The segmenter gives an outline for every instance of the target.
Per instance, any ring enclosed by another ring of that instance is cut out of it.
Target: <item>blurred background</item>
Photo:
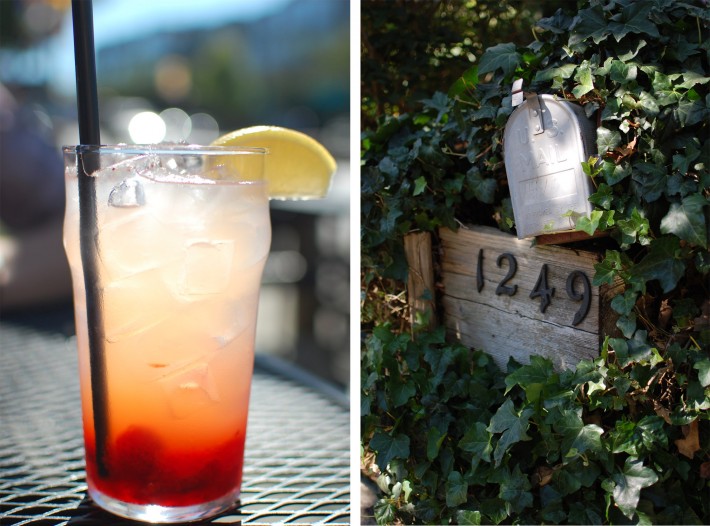
[[[273,242],[264,277],[256,351],[296,363],[345,389],[349,378],[349,88],[349,1],[339,0],[93,0],[102,143],[188,142],[206,144],[228,131],[256,124],[278,125],[301,130],[322,142],[334,155],[339,165],[329,197],[317,202],[272,202]],[[74,64],[70,0],[0,0],[0,309],[3,316],[17,316],[65,306],[69,298],[68,274],[61,250],[61,217],[63,209],[63,173],[60,146],[78,143]]]

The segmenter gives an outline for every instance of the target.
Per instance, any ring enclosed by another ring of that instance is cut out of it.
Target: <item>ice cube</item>
[[[161,281],[161,276],[159,270],[151,270],[134,274],[127,278],[110,282],[104,288],[102,293],[105,317],[105,336],[108,342],[115,342],[144,333],[167,319],[174,309],[174,301],[170,292]]]
[[[156,184],[149,195],[150,199],[149,208],[154,217],[162,223],[183,232],[204,232],[209,228],[208,223],[229,208],[216,201],[221,192],[215,185],[201,184],[190,184],[186,182],[176,180],[169,184]]]
[[[234,244],[232,240],[193,240],[187,243],[182,280],[179,289],[180,293],[188,296],[214,294],[224,291],[228,286],[231,279],[231,273],[234,250]]]
[[[199,155],[189,155],[181,157],[168,157],[152,155],[149,163],[143,165],[137,172],[141,176],[156,182],[166,183],[207,184],[215,184],[215,181],[203,178],[200,174],[202,170],[202,162]]]
[[[175,158],[170,158],[165,164],[168,169],[171,170],[177,170],[178,168],[178,164]]]
[[[175,418],[185,418],[209,405],[220,400],[219,392],[214,378],[207,363],[199,362],[190,364],[171,371],[160,379],[159,383],[164,391],[169,408]]]
[[[149,206],[144,207],[110,208],[110,213],[106,214],[105,221],[100,225],[99,253],[105,275],[109,280],[120,279],[145,271],[166,266],[182,258],[182,241],[178,233],[161,223],[150,213]]]
[[[256,324],[256,320],[258,297],[258,293],[241,297],[228,303],[224,300],[219,312],[220,316],[216,316],[212,323],[212,334],[215,341],[220,349],[225,347],[236,341],[239,338],[250,328],[253,332]],[[253,341],[253,334],[247,334],[246,338]]]
[[[145,205],[145,193],[141,183],[137,178],[133,177],[122,181],[113,188],[110,193],[108,202],[109,206],[118,207],[139,207]]]

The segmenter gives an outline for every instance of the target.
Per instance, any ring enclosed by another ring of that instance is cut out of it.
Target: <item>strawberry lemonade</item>
[[[184,521],[210,515],[233,506],[240,492],[260,280],[270,244],[269,194],[262,176],[265,150],[212,147],[203,149],[117,146],[91,148],[102,164],[92,176],[95,180],[98,271],[103,325],[104,387],[105,407],[105,436],[96,436],[85,291],[79,241],[79,208],[78,173],[83,166],[82,147],[64,148],[67,194],[65,245],[73,276],[89,493],[97,504],[119,515],[145,520]],[[97,458],[97,444],[103,448],[101,458]],[[230,170],[223,169],[229,156]]]

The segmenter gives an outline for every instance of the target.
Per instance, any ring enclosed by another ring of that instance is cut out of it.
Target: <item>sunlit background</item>
[[[94,22],[102,143],[185,142],[207,144],[225,132],[259,123],[296,128],[317,138],[335,155],[339,166],[329,198],[316,202],[272,203],[273,236],[272,253],[265,272],[257,344],[258,352],[272,354],[296,363],[344,387],[348,383],[349,305],[349,6],[348,0],[94,0]],[[78,142],[70,0],[0,0],[0,82],[19,103],[22,115],[58,147]]]

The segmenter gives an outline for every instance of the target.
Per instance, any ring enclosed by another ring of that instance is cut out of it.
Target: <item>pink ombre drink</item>
[[[73,274],[77,336],[79,351],[88,486],[91,497],[99,506],[124,517],[155,522],[179,522],[208,517],[233,506],[240,492],[260,280],[270,245],[269,196],[262,175],[265,152],[257,149],[147,146],[65,147],[67,195],[64,243]],[[84,279],[79,244],[79,196],[77,178],[85,153],[98,157],[101,166],[94,176],[97,208],[99,285],[103,323],[103,350],[105,358],[106,437],[95,435]],[[103,440],[103,459],[97,459],[97,440]]]

